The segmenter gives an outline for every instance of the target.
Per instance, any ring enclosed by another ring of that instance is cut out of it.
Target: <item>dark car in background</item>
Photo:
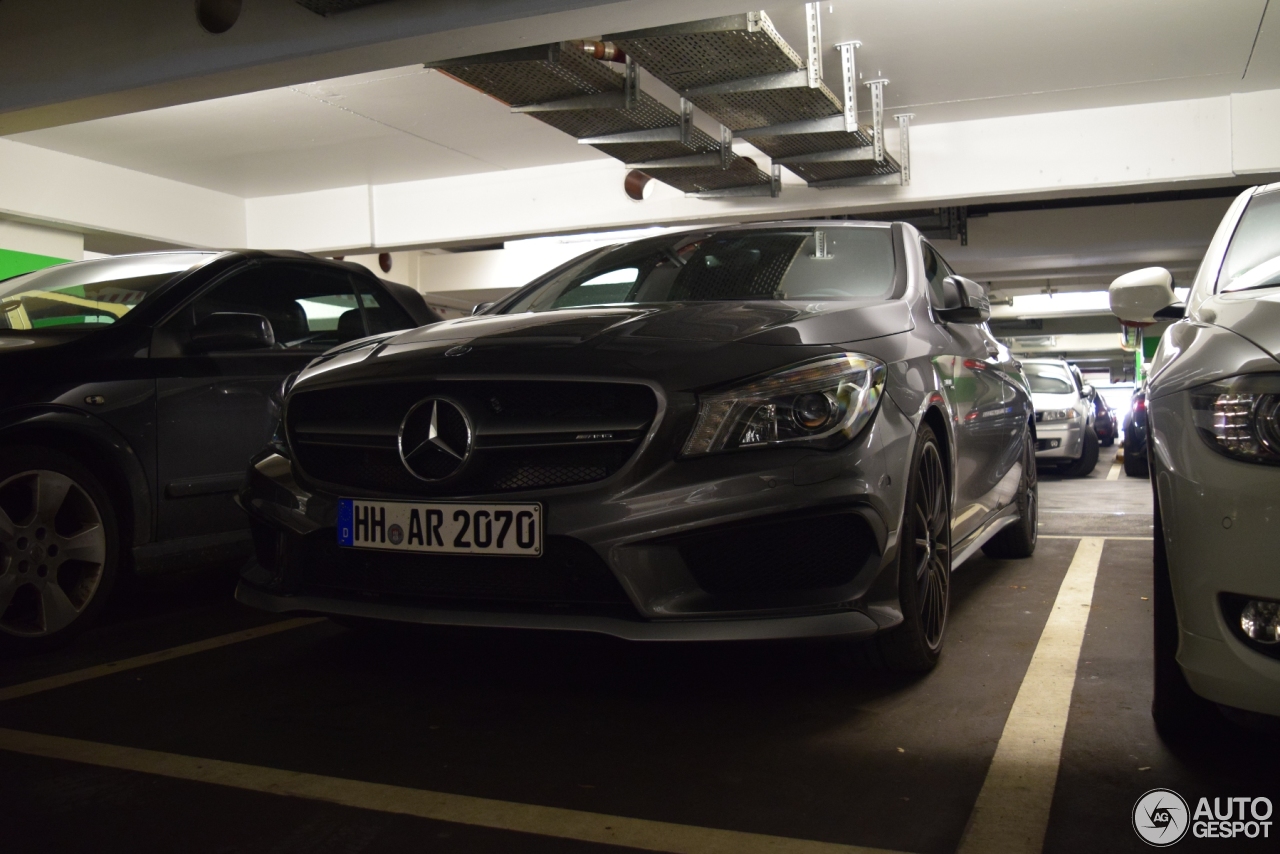
[[[1129,411],[1126,416],[1123,432],[1123,469],[1127,476],[1143,478],[1149,477],[1149,464],[1147,444],[1146,390],[1136,390],[1132,398]]]
[[[1092,398],[1095,414],[1094,429],[1099,441],[1099,445],[1103,447],[1110,447],[1115,444],[1118,428],[1118,424],[1115,413],[1100,394],[1095,390]]]
[[[987,330],[988,303],[982,286],[956,276],[920,233],[906,224],[793,222],[668,234],[584,255],[477,315],[335,349],[306,369],[288,391],[280,436],[255,460],[240,499],[254,520],[256,550],[236,591],[240,601],[269,611],[323,613],[349,620],[595,631],[641,641],[839,636],[872,640],[862,648],[886,667],[925,671],[937,661],[947,624],[951,572],[980,548],[1003,557],[1028,557],[1036,545],[1037,493],[1032,409],[1024,376]]]
[[[436,319],[414,289],[382,282],[359,265],[322,260],[297,252],[162,252],[62,264],[0,282],[0,590],[0,647],[34,648],[56,644],[89,623],[102,606],[118,572],[127,565],[143,573],[237,557],[248,552],[247,522],[232,500],[247,462],[271,435],[281,382],[326,349],[367,335],[413,328]]]

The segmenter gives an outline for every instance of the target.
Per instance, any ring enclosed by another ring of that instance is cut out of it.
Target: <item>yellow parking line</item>
[[[1072,560],[1008,717],[989,770],[960,845],[959,854],[1038,854],[1042,850],[1054,793],[1078,661],[1105,538],[1083,536]]]
[[[881,849],[685,825],[415,789],[140,749],[0,728],[0,750],[229,787],[268,794],[297,797],[351,807],[495,829],[678,854],[894,854]]]
[[[1121,461],[1117,460],[1110,469],[1106,477],[1106,481],[1117,481],[1119,478],[1122,471],[1123,465]]]
[[[273,623],[126,659],[43,678],[0,689],[0,702],[26,696],[117,673],[285,631],[323,621],[324,618],[298,618]]]

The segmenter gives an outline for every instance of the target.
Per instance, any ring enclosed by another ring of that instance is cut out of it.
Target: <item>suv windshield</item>
[[[1280,189],[1256,195],[1250,201],[1234,233],[1219,276],[1218,285],[1219,292],[1239,291],[1255,288],[1280,286]]]
[[[176,275],[212,257],[215,253],[165,253],[156,255],[126,256],[63,264],[0,281],[0,330],[94,329],[117,321]]]
[[[505,313],[536,312],[590,306],[729,300],[781,300],[886,298],[893,289],[895,268],[891,231],[887,226],[831,227],[802,227],[671,235],[643,240],[591,255],[528,290],[505,309]]]
[[[1024,368],[1032,393],[1063,394],[1075,392],[1077,389],[1066,368],[1055,365],[1037,365],[1024,363]]]

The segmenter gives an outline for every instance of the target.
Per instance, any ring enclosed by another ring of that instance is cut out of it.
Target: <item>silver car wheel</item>
[[[75,621],[94,599],[104,576],[107,554],[106,530],[98,507],[85,489],[73,479],[59,472],[39,469],[17,473],[0,484],[0,632],[23,637],[43,637],[62,631]]]
[[[923,638],[930,651],[937,651],[941,646],[947,618],[951,559],[949,521],[947,509],[946,481],[937,445],[931,442],[924,449],[920,460],[915,491],[914,522],[914,559],[920,622]]]

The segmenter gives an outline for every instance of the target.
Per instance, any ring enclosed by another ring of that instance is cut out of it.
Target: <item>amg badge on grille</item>
[[[399,428],[398,443],[400,457],[407,470],[417,478],[429,482],[442,481],[455,475],[463,469],[471,457],[473,445],[473,432],[469,418],[458,403],[444,397],[429,397],[415,404],[405,416]]]

